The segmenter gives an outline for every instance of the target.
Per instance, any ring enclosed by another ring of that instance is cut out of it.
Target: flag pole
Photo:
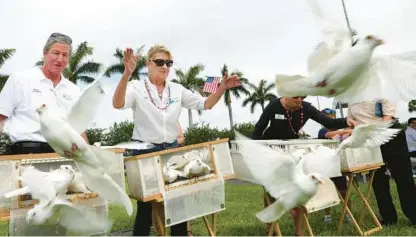
[[[347,10],[346,7],[344,0],[341,0],[343,8],[345,18],[348,30],[350,31],[351,40],[351,44],[352,46],[354,41],[353,37],[353,33],[348,16]],[[338,104],[340,111],[341,118],[344,118],[344,116],[342,104],[341,102],[338,102]]]

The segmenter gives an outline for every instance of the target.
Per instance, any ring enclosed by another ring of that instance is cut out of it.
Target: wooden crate
[[[162,193],[175,189],[219,178],[226,180],[229,179],[234,178],[234,170],[228,144],[228,139],[219,139],[219,140],[192,145],[165,150],[141,155],[133,156],[125,158],[125,162],[129,189],[133,197],[138,200],[149,201],[162,198]],[[178,180],[172,183],[165,183],[163,177],[163,167],[166,161],[173,156],[181,155],[194,150],[198,150],[204,152],[208,155],[206,163],[211,167],[212,171],[210,174],[202,175],[202,176]]]
[[[60,165],[71,165],[74,170],[78,171],[78,168],[73,160],[62,157],[55,153],[45,153],[41,154],[30,154],[8,155],[4,155],[0,156],[0,167],[7,167],[7,172],[4,171],[0,174],[8,175],[6,182],[4,180],[4,185],[0,188],[2,192],[1,194],[20,188],[21,184],[19,178],[23,167],[31,165],[40,170],[47,172],[53,169],[57,169]],[[11,210],[24,209],[31,206],[37,202],[37,200],[33,200],[30,195],[18,195],[20,196],[9,198],[0,198],[0,219],[9,220]],[[124,149],[109,149],[109,150],[118,154],[118,159],[115,159],[107,172],[110,176],[121,188],[125,189],[125,182],[123,156]],[[93,199],[96,200],[97,194],[94,193],[90,194],[71,194],[67,196],[73,201]]]
[[[377,148],[346,148],[340,152],[341,172],[351,172],[365,168],[378,167],[384,164],[382,158],[380,148],[376,147]],[[320,139],[295,139],[291,140],[255,140],[274,149],[282,149],[289,153],[295,149],[311,146],[325,146],[336,149],[340,143],[338,140]],[[237,143],[234,141],[230,141],[231,145],[230,151],[236,176],[240,179],[250,182],[255,182],[239,151]]]

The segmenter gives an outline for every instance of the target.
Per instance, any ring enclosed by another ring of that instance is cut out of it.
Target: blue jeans
[[[151,202],[147,202],[137,201],[137,211],[134,225],[133,230],[133,236],[150,236],[150,228],[152,224],[152,207]],[[176,141],[172,143],[153,144],[156,146],[148,149],[136,150],[131,150],[130,153],[132,155],[140,155],[168,149],[178,147],[178,142]],[[171,236],[187,236],[187,226],[186,222],[171,226]]]

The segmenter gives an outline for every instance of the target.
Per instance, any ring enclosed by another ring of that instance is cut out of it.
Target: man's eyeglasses
[[[327,114],[336,114],[336,110],[330,109],[326,108],[328,109],[323,109],[325,110],[321,111]]]
[[[156,60],[152,60],[157,66],[161,67],[166,64],[167,67],[171,67],[173,65],[173,61],[171,60],[155,59]]]
[[[297,97],[293,97],[291,98],[296,99],[300,98],[304,99],[308,96],[295,96]]]
[[[52,33],[49,38],[54,38],[61,37],[65,39],[67,42],[68,40],[68,43],[72,44],[72,40],[69,36],[59,33],[55,32],[57,33]]]

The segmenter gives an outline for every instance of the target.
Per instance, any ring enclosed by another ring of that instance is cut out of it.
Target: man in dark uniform
[[[284,97],[273,99],[269,103],[264,110],[258,121],[252,134],[252,139],[259,140],[280,139],[278,140],[295,139],[299,139],[300,131],[306,122],[311,119],[330,129],[336,129],[349,127],[353,127],[358,124],[352,119],[339,118],[335,119],[329,117],[315,108],[314,106],[302,100],[306,97]],[[297,235],[302,235],[301,230],[301,225],[303,213],[304,211],[300,208],[295,208],[296,214],[294,215],[296,228],[295,233]],[[271,199],[273,199],[270,195],[266,193]],[[267,228],[271,228],[269,224]]]

